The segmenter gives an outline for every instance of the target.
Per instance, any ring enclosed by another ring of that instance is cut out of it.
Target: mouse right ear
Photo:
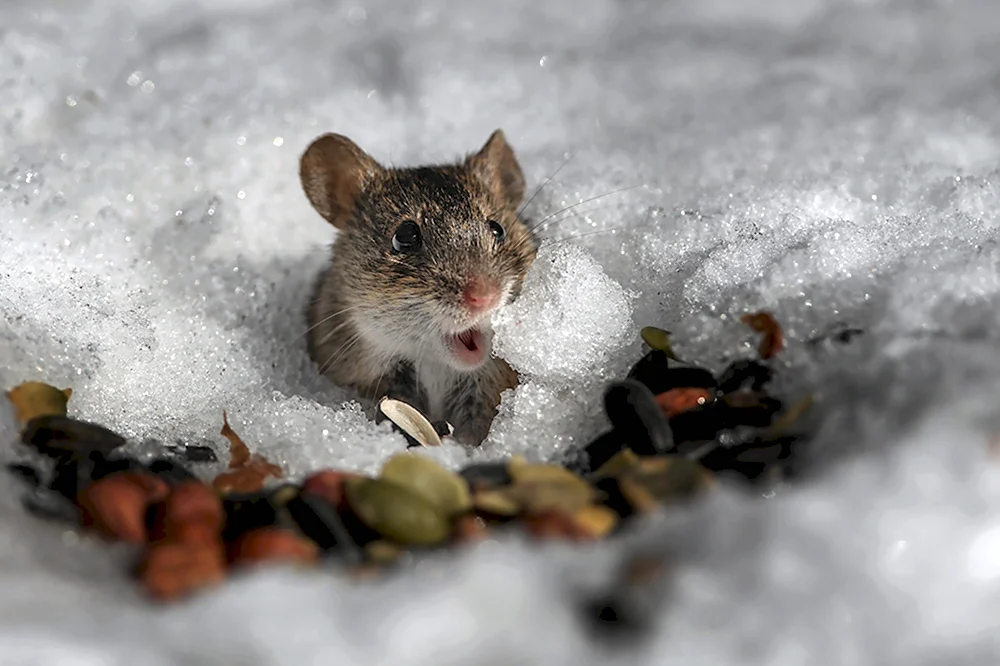
[[[301,157],[300,164],[300,178],[305,194],[316,211],[338,229],[343,229],[351,219],[358,196],[364,184],[381,170],[381,166],[351,140],[340,134],[325,134],[313,141]]]

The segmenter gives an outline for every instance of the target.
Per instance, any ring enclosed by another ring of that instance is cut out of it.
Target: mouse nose
[[[474,276],[467,284],[463,292],[463,298],[465,306],[474,312],[478,312],[490,309],[496,305],[499,300],[500,294],[500,290],[496,282],[488,279],[482,276]]]

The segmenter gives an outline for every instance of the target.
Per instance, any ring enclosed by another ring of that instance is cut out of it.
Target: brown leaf
[[[712,392],[702,388],[676,388],[657,395],[655,399],[666,416],[670,418],[710,402],[713,398]]]
[[[67,416],[67,404],[72,394],[72,389],[67,388],[62,390],[43,382],[29,381],[18,385],[8,391],[7,395],[14,407],[17,420],[22,426],[32,419],[43,416]]]
[[[228,424],[225,410],[223,416],[224,425],[220,433],[229,440],[231,457],[229,465],[230,471],[221,473],[214,478],[212,484],[215,489],[221,492],[254,492],[262,490],[268,477],[283,478],[283,470],[260,455],[251,455],[249,448]]]
[[[266,461],[255,457],[247,466],[239,469],[221,473],[214,478],[212,484],[217,491],[224,493],[250,493],[262,490],[268,477],[283,478],[283,472],[281,468]]]
[[[780,325],[770,313],[762,311],[756,313],[746,314],[741,317],[741,322],[748,325],[754,330],[764,334],[759,346],[758,351],[762,359],[770,359],[780,352],[784,346],[782,329]]]
[[[246,465],[250,461],[251,455],[248,447],[237,434],[233,431],[228,422],[226,411],[224,409],[223,414],[224,424],[220,434],[228,439],[230,443],[230,453],[231,457],[229,465],[230,468],[240,468]]]

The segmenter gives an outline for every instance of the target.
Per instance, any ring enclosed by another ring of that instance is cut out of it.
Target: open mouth
[[[464,364],[472,366],[477,365],[485,358],[487,350],[483,334],[479,328],[472,328],[451,336],[447,339],[449,348],[457,359]]]

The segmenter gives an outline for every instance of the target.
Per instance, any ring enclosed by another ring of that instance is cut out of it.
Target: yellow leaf
[[[22,426],[32,419],[44,416],[65,416],[67,412],[67,404],[72,394],[72,389],[67,388],[62,390],[43,382],[29,381],[21,384],[8,391],[7,395],[15,409],[17,419]]]

